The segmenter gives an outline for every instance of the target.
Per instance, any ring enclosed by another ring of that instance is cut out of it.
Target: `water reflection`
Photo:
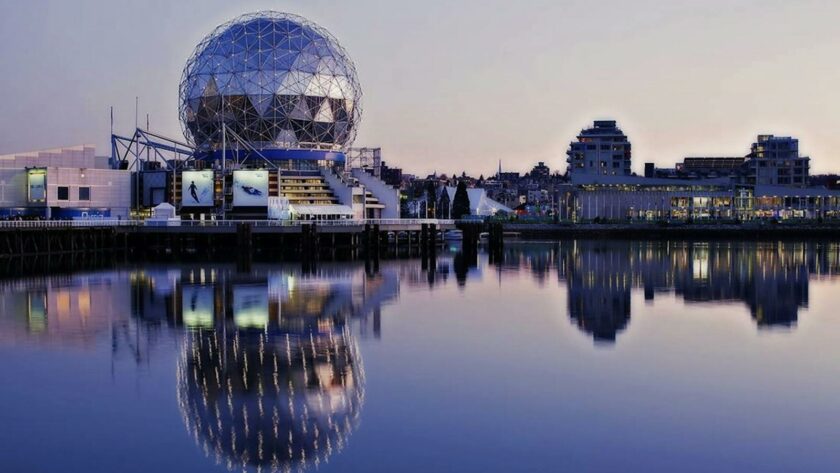
[[[305,275],[291,269],[244,274],[219,272],[216,268],[195,268],[181,273],[173,289],[174,319],[188,328],[178,371],[178,397],[185,424],[203,451],[231,469],[252,466],[258,471],[293,471],[319,464],[343,448],[359,417],[364,398],[364,371],[351,325],[366,322],[367,314],[374,314],[373,335],[380,334],[381,305],[397,296],[399,288],[396,272],[385,270],[372,277],[361,272],[340,268]]]
[[[147,266],[66,276],[40,277],[0,281],[0,346],[21,345],[91,351],[100,346],[110,347],[111,357],[143,364],[168,352],[160,347],[172,342],[177,353],[177,371],[172,378],[185,430],[207,457],[230,469],[265,471],[294,471],[321,464],[345,447],[363,414],[366,387],[363,360],[357,341],[383,337],[382,308],[397,301],[401,290],[417,292],[451,289],[454,294],[490,288],[503,294],[518,275],[533,279],[545,295],[558,294],[557,310],[579,331],[599,344],[613,344],[630,325],[632,312],[642,300],[654,305],[661,297],[677,298],[687,305],[709,303],[742,306],[757,328],[795,329],[801,309],[808,307],[811,280],[835,277],[840,270],[840,244],[821,242],[646,242],[593,240],[508,245],[500,259],[453,249],[428,260],[381,261],[376,264],[320,264],[313,269],[292,265],[255,265],[248,274],[226,265]],[[526,320],[513,314],[497,313],[508,327]],[[529,308],[525,296],[513,295],[518,307]],[[455,297],[452,301],[454,313],[464,309]]]
[[[566,285],[568,293],[568,316],[583,331],[590,334],[596,342],[614,342],[618,334],[627,328],[631,315],[631,292],[642,288],[645,300],[652,301],[660,294],[675,294],[689,304],[706,302],[746,304],[758,328],[793,327],[797,322],[799,309],[807,307],[809,278],[835,277],[840,271],[840,244],[823,242],[691,242],[594,240],[590,241],[564,241],[545,244],[524,245],[507,250],[504,261],[496,268],[500,272],[529,272],[542,284],[556,271],[558,281]]]
[[[825,242],[677,242],[659,241],[571,240],[555,242],[508,245],[501,260],[490,261],[483,255],[467,254],[455,248],[428,261],[384,261],[374,270],[357,265],[320,265],[315,272],[303,272],[299,266],[259,267],[244,276],[232,267],[208,265],[172,268],[163,267],[46,278],[31,278],[0,283],[0,310],[0,342],[24,341],[83,346],[109,330],[116,339],[120,328],[128,330],[128,313],[147,327],[219,329],[221,322],[240,329],[263,328],[276,323],[283,331],[311,330],[291,314],[306,314],[305,320],[325,320],[335,316],[356,321],[363,335],[381,336],[381,305],[396,298],[400,286],[433,288],[453,282],[462,290],[493,276],[503,285],[506,274],[529,273],[542,287],[554,279],[566,288],[566,314],[577,327],[598,342],[612,343],[630,324],[633,292],[637,290],[649,303],[665,294],[674,294],[686,303],[744,303],[758,328],[791,328],[796,325],[800,309],[808,307],[809,279],[836,276],[840,270],[840,244]]]
[[[110,335],[113,357],[128,356],[140,365],[152,356],[163,337],[177,337],[181,353],[177,371],[178,401],[186,428],[206,454],[230,469],[253,467],[257,471],[297,471],[324,461],[343,448],[360,415],[364,397],[364,371],[355,338],[381,335],[381,307],[398,298],[399,276],[397,268],[385,268],[370,276],[357,266],[325,265],[314,273],[303,274],[298,267],[259,268],[245,275],[232,268],[211,265],[173,268],[149,268],[64,277],[46,277],[4,282],[0,294],[0,344],[44,343],[90,349]]]
[[[344,447],[346,439],[356,424],[364,398],[364,374],[354,341],[345,330],[339,329],[288,333],[276,326],[264,332],[247,330],[217,331],[197,330],[189,334],[178,373],[178,396],[185,424],[203,450],[230,468],[252,466],[270,471],[288,471],[312,463],[316,465]]]

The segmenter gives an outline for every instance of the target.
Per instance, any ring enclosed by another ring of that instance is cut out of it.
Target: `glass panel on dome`
[[[315,137],[315,141],[320,144],[326,143],[330,143],[334,141],[335,132],[334,123],[329,123],[317,122],[313,124],[313,133]]]
[[[326,86],[326,91],[325,95],[332,99],[341,99],[344,95],[342,91],[338,81],[335,77],[330,77]]]
[[[335,76],[334,79],[335,84],[341,92],[337,98],[349,98],[355,96],[352,86],[345,76]]]
[[[214,78],[210,77],[204,89],[203,94],[204,97],[218,96],[219,92]]]
[[[335,75],[338,68],[335,59],[332,57],[326,56],[328,57],[321,57],[318,64],[317,69],[318,74],[330,75]]]
[[[305,95],[310,96],[324,96],[325,94],[321,83],[322,81],[320,75],[313,75],[306,88]]]
[[[308,85],[309,80],[311,80],[311,75],[292,70],[286,74],[280,87],[277,91],[278,94],[291,95],[304,94]]]
[[[328,101],[330,104],[332,110],[334,121],[343,121],[347,120],[347,113],[344,107],[344,101],[340,99],[329,99]]]
[[[319,61],[319,57],[313,54],[305,53],[300,53],[293,66],[293,68],[304,72],[312,73],[312,74],[316,73]]]
[[[293,131],[289,129],[281,129],[277,134],[275,138],[276,143],[281,146],[290,146],[288,147],[296,146],[297,142],[297,139]]]
[[[312,118],[316,115],[321,108],[322,102],[326,100],[319,96],[306,96],[304,98],[307,105],[309,109],[310,115]]]
[[[260,117],[266,117],[266,112],[271,104],[273,96],[271,95],[258,95],[254,96],[249,96],[252,105],[255,110]]]
[[[297,58],[299,53],[295,52],[285,49],[279,49],[275,51],[273,66],[275,70],[289,71]]]
[[[333,122],[334,120],[331,108],[328,100],[324,100],[322,103],[320,108],[316,114],[315,113],[314,120],[317,122]]]
[[[297,97],[293,111],[289,115],[289,117],[296,120],[311,120],[312,117],[309,106],[308,108],[306,97]]]
[[[243,84],[245,93],[249,95],[255,95],[263,93],[263,89],[260,85],[260,80],[261,72],[245,72],[240,74],[240,79]]]
[[[274,108],[277,114],[285,117],[291,115],[297,103],[298,96],[288,95],[275,95],[273,99],[272,108]]]
[[[230,84],[234,74],[226,73],[219,73],[215,75],[215,79],[217,87],[221,94],[226,94],[230,92],[232,88],[237,88],[236,84]]]

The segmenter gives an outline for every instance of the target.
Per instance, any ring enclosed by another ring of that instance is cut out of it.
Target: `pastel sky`
[[[543,160],[553,169],[565,170],[565,150],[578,131],[595,119],[615,118],[633,143],[633,170],[642,173],[644,161],[669,166],[686,155],[744,155],[757,133],[798,136],[802,151],[812,157],[812,172],[840,171],[840,60],[840,2],[813,0],[597,0],[457,0],[392,1],[358,0],[254,1],[0,0],[0,104],[0,154],[82,143],[96,143],[99,154],[109,154],[109,106],[115,106],[117,130],[129,135],[134,127],[134,96],[140,96],[140,116],[150,115],[152,129],[174,137],[182,136],[177,114],[177,90],[183,64],[196,44],[218,24],[247,11],[271,9],[301,14],[331,31],[355,60],[364,92],[364,114],[356,146],[382,146],[385,161],[414,173],[462,171],[491,174],[501,159],[506,169],[523,171]]]

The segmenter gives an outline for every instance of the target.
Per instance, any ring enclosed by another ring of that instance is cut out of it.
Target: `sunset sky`
[[[135,96],[139,96],[141,121],[149,114],[152,129],[174,137],[183,137],[178,120],[178,85],[183,65],[197,43],[217,25],[246,12],[271,9],[303,15],[334,33],[355,61],[364,93],[364,113],[356,146],[381,146],[385,161],[414,173],[462,171],[491,174],[502,160],[505,169],[524,171],[543,160],[554,170],[565,170],[565,150],[578,131],[596,119],[615,118],[633,143],[633,170],[641,174],[645,161],[668,167],[685,156],[744,155],[757,134],[795,135],[811,161],[813,173],[840,171],[840,60],[840,2],[811,0],[597,1],[375,1],[371,0],[243,1],[43,1],[0,0],[0,52],[4,73],[0,75],[0,154],[83,143],[96,143],[99,154],[109,154],[109,106],[115,106],[117,132],[132,133]]]

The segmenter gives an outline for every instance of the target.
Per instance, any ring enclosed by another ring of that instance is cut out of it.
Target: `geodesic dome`
[[[184,69],[179,89],[180,117],[186,138],[200,150],[217,150],[222,148],[222,125],[258,149],[264,148],[341,150],[352,144],[361,115],[360,101],[362,93],[356,77],[355,67],[345,51],[328,31],[299,16],[285,13],[267,11],[244,15],[219,26],[199,43]]]

